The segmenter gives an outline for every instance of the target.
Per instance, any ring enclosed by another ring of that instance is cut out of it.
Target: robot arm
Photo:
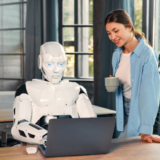
[[[76,106],[77,110],[78,113],[80,118],[86,118],[93,117],[97,117],[97,116],[94,111],[91,103],[87,95],[86,96],[86,91],[82,86],[81,89],[80,94],[76,102]]]
[[[24,93],[15,98],[13,106],[13,110],[14,114],[13,113],[14,122],[13,126],[11,130],[13,137],[18,140],[21,141],[33,144],[42,144],[44,143],[44,139],[47,134],[47,130],[44,129],[37,125],[30,122],[31,121],[32,111],[31,100],[30,100],[28,95]]]

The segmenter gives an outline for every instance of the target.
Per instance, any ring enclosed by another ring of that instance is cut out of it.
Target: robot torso
[[[54,116],[56,117],[62,115],[69,115],[73,118],[78,118],[78,114],[76,108],[75,102],[79,96],[80,90],[80,85],[77,85],[79,84],[72,82],[67,81],[69,80],[64,80],[58,84],[57,85],[53,85],[52,83],[46,81],[34,79],[34,80],[26,82],[26,89],[30,98],[32,106],[32,116],[31,121],[32,123],[36,123],[41,117],[46,116]]]

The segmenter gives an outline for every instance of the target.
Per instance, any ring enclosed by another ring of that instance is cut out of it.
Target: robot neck
[[[62,82],[64,78],[62,77],[60,81],[56,83],[51,83],[54,85],[58,85]],[[45,81],[49,82],[45,77],[44,80]]]

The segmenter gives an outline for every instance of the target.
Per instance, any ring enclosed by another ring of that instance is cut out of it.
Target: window
[[[160,72],[160,8],[159,10],[160,4],[160,0],[156,0],[154,6],[154,14],[155,18],[154,23],[154,48],[157,54],[158,54],[159,60],[158,66],[159,68],[159,74]],[[152,133],[160,135],[160,103],[159,106],[158,112],[154,126],[154,132]]]
[[[26,23],[25,25],[26,19],[26,0],[0,0],[0,91],[14,91],[16,90],[18,86],[22,84],[24,80],[24,66],[25,46],[25,42],[24,44],[25,36],[25,29]]]
[[[134,0],[135,8],[134,6],[135,14],[135,24],[134,24],[136,32],[137,31],[142,32],[142,0]]]
[[[155,7],[154,5],[155,9],[154,12],[155,10],[154,16],[155,14],[155,19],[154,23],[155,29],[154,27],[155,31],[155,33],[154,36],[155,34],[154,40],[155,44],[154,42],[154,48],[158,55],[160,55],[160,8],[159,10],[160,4],[160,0],[156,0],[155,3]]]
[[[155,32],[154,26],[154,22],[158,22],[155,19],[156,14],[154,14],[155,9],[154,6],[156,1],[157,3],[159,0],[158,1],[152,0],[134,0],[135,4],[135,28],[136,30],[141,32],[142,31],[145,35],[146,38],[150,45],[154,48],[154,37],[155,35],[154,30]],[[158,2],[157,5],[156,5],[158,8]]]
[[[60,1],[59,2],[59,13],[60,17],[59,26],[60,24],[59,33],[59,42],[64,46],[67,56],[67,68],[64,73],[64,77],[75,78],[93,78],[93,47],[93,0],[62,0]]]

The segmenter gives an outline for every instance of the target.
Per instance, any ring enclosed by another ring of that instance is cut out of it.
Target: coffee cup
[[[105,86],[108,92],[115,92],[117,89],[119,85],[119,78],[117,77],[106,77],[105,80]]]

